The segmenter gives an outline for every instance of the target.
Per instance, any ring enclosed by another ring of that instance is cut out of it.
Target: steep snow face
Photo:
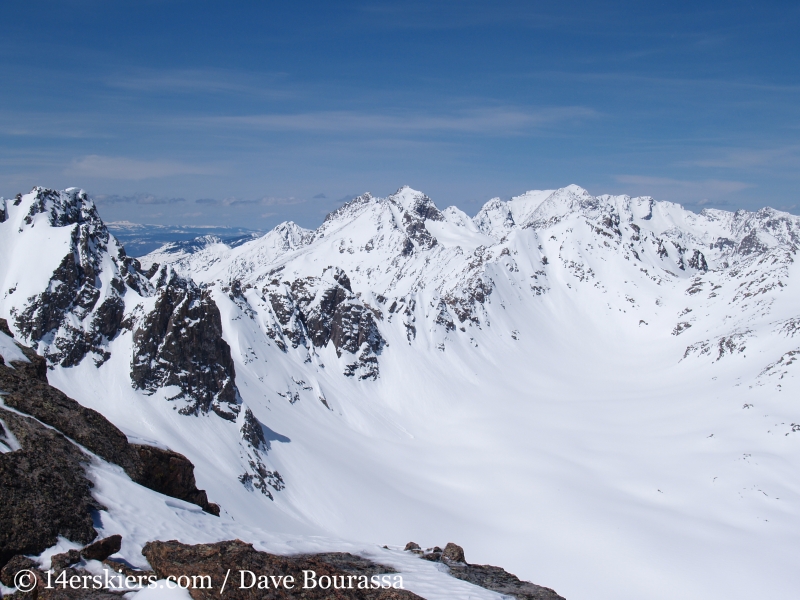
[[[77,399],[102,412],[132,436],[165,443],[195,461],[198,484],[236,520],[288,534],[318,532],[334,537],[400,545],[412,538],[426,546],[453,540],[464,545],[472,562],[497,564],[571,598],[746,598],[757,594],[788,599],[800,581],[794,567],[800,535],[800,488],[789,475],[800,467],[800,408],[796,404],[800,322],[796,259],[800,218],[773,210],[691,213],[674,204],[624,196],[592,196],[577,185],[488,202],[473,220],[453,206],[441,211],[428,196],[407,187],[384,199],[365,194],[330,214],[315,232],[287,223],[259,239],[231,248],[214,240],[193,251],[166,248],[141,259],[149,292],[125,291],[126,315],[141,328],[148,315],[185,315],[162,328],[164,341],[177,326],[183,344],[195,339],[209,349],[214,336],[193,333],[189,311],[156,309],[157,298],[177,294],[174,304],[203,303],[212,318],[202,331],[213,332],[216,308],[238,400],[204,413],[190,389],[192,368],[184,364],[171,380],[169,351],[148,350],[167,375],[149,387],[131,385],[131,356],[138,356],[135,335],[124,330],[107,343],[108,361],[54,366],[49,379]],[[29,284],[32,296],[51,284],[47,273]],[[181,279],[180,291],[167,292],[171,273]],[[23,308],[4,299],[3,315]]]

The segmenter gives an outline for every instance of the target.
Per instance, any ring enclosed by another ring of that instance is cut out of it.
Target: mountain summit
[[[131,561],[156,531],[191,544],[248,536],[269,551],[304,551],[310,543],[340,548],[343,539],[401,546],[409,540],[459,539],[479,561],[504,565],[523,578],[542,582],[570,598],[670,598],[679,593],[705,599],[780,594],[794,584],[800,493],[789,475],[800,467],[800,414],[797,380],[800,217],[766,208],[757,212],[705,210],[699,214],[648,197],[594,196],[573,185],[488,201],[473,219],[455,207],[439,208],[429,196],[405,186],[385,199],[363,194],[331,213],[315,231],[285,222],[262,237],[233,246],[213,237],[167,246],[138,259],[131,258],[105,227],[84,191],[39,189],[0,203],[0,313],[18,340],[33,347],[48,361],[48,382],[106,418],[136,443],[167,447],[194,462],[196,482],[221,509],[218,520],[146,498],[151,525],[142,526],[141,514],[117,498],[121,475],[96,468],[96,498],[105,508],[101,533],[123,533]]]

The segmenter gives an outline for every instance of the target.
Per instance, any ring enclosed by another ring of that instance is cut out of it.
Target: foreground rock
[[[29,576],[37,582],[30,592],[24,593],[19,591],[7,598],[35,598],[39,600],[118,600],[122,597],[121,593],[102,588],[94,589],[92,585],[75,589],[67,585],[61,586],[55,583],[61,576],[66,581],[73,577],[86,578],[91,581],[92,574],[84,569],[67,566],[54,566],[54,571],[50,575],[38,568],[38,564],[34,561],[18,554],[0,570],[0,583],[8,587],[14,587],[16,582],[15,577],[20,571],[28,571]],[[48,578],[52,582],[48,589]],[[21,582],[26,585],[30,580]]]
[[[466,562],[463,548],[453,543],[448,543],[444,549],[437,547],[424,551],[414,542],[410,542],[406,545],[405,550],[419,555],[423,558],[435,562],[441,562],[448,566],[450,575],[454,577],[495,592],[521,600],[565,600],[552,589],[523,581],[499,567],[488,565],[474,565]]]
[[[252,545],[238,540],[209,544],[187,545],[176,541],[150,542],[141,550],[159,578],[201,577],[210,576],[205,589],[196,588],[188,590],[193,600],[208,600],[220,598],[222,584],[229,569],[231,574],[224,589],[224,597],[232,600],[279,599],[289,598],[322,599],[407,600],[420,597],[408,591],[400,589],[368,589],[372,576],[394,573],[392,569],[346,553],[330,553],[315,555],[281,556],[255,550]],[[258,589],[260,583],[245,572],[243,579],[240,571],[248,571],[257,576],[274,576],[278,584],[268,578],[261,580],[262,589]],[[313,571],[315,587],[302,571]],[[288,585],[279,576],[295,578]],[[321,589],[320,584],[326,585],[327,589]]]
[[[80,553],[81,557],[87,560],[94,560],[103,561],[120,550],[122,538],[120,535],[114,535],[97,541],[85,547]]]
[[[196,489],[194,467],[187,458],[177,453],[153,447],[129,444],[125,435],[99,413],[83,406],[47,383],[44,360],[27,347],[19,346],[29,362],[14,361],[11,365],[0,364],[0,391],[3,395],[0,407],[0,441],[5,449],[0,455],[0,568],[14,556],[20,554],[35,555],[54,545],[60,535],[76,543],[87,544],[98,535],[92,524],[92,511],[104,509],[91,496],[92,485],[84,471],[93,458],[81,450],[77,443],[106,461],[120,465],[134,481],[155,491],[199,505],[208,513],[219,515],[219,506],[208,502],[205,491]],[[7,336],[7,323],[0,318],[0,335]]]
[[[16,554],[38,554],[57,543],[59,535],[75,542],[86,544],[96,537],[97,533],[93,526],[91,511],[103,508],[91,496],[92,483],[86,477],[84,467],[90,459],[61,434],[45,427],[33,419],[5,410],[0,410],[0,419],[21,446],[19,450],[0,454],[0,567]]]
[[[176,452],[146,445],[129,444],[138,454],[140,472],[136,481],[153,490],[166,495],[181,499],[199,506],[208,513],[219,516],[220,510],[219,505],[209,502],[205,491],[197,489],[194,473],[194,465],[188,458]]]

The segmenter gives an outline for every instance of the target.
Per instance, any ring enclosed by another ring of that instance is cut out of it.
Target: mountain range
[[[315,231],[286,222],[261,237],[229,241],[211,235],[165,245],[138,259],[127,255],[84,191],[39,189],[0,202],[0,313],[14,339],[45,359],[47,383],[118,427],[131,445],[177,453],[193,463],[196,482],[217,510],[166,496],[100,455],[88,466],[98,535],[122,534],[121,557],[135,568],[148,566],[141,550],[153,539],[205,544],[238,538],[275,554],[348,551],[403,572],[407,589],[425,598],[500,598],[498,593],[446,577],[447,567],[402,550],[410,539],[428,546],[456,541],[475,562],[496,564],[572,599],[795,597],[800,553],[800,407],[798,401],[800,217],[774,210],[693,212],[649,197],[596,196],[575,185],[488,201],[474,218],[453,206],[441,210],[427,195],[405,186],[384,199],[363,194],[332,212]],[[21,359],[11,337],[0,332],[5,363]],[[74,547],[63,538],[49,554]],[[6,436],[5,456],[18,447]]]

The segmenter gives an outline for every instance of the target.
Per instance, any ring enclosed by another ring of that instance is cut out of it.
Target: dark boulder
[[[130,444],[140,459],[139,474],[137,482],[160,493],[198,505],[205,511],[218,517],[220,510],[219,505],[209,502],[205,491],[197,489],[194,474],[194,465],[184,456],[176,452],[146,445]]]
[[[95,560],[102,561],[114,554],[120,551],[122,538],[121,535],[116,534],[94,542],[86,546],[80,551],[80,555],[87,560]]]
[[[64,553],[56,554],[51,557],[51,568],[58,571],[62,570],[81,561],[81,550],[71,549]]]
[[[463,548],[453,543],[448,543],[443,550],[442,557],[443,562],[449,562],[466,563],[464,552]]]
[[[11,559],[6,561],[0,569],[0,583],[8,587],[14,587],[14,578],[17,573],[21,571],[33,571],[38,568],[38,563],[28,557],[21,555],[15,555]]]

